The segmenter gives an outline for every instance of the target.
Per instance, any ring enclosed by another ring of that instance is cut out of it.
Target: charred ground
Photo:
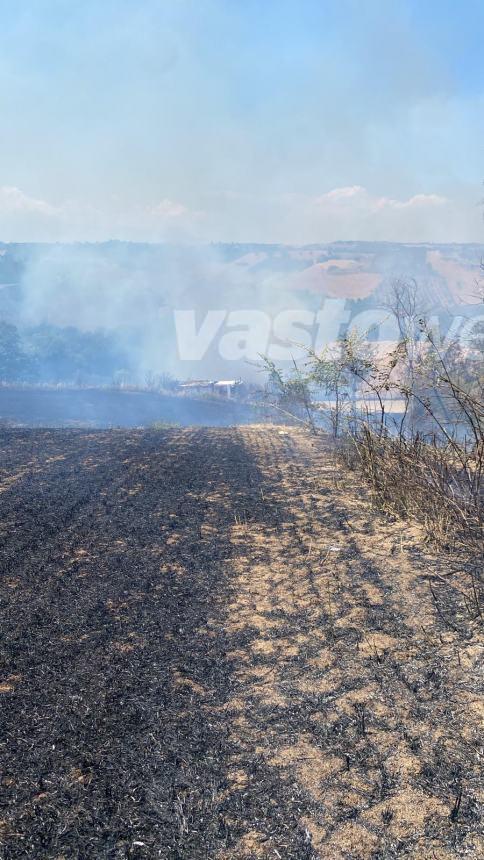
[[[361,488],[342,481],[327,449],[298,432],[272,428],[127,432],[2,431],[0,483],[1,646],[0,661],[1,755],[0,856],[60,858],[303,858],[480,857],[478,758],[481,707],[478,696],[480,645],[454,582],[452,562],[422,549],[419,535],[374,513]]]

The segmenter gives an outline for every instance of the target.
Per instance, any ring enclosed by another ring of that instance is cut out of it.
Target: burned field
[[[423,548],[418,533],[373,512],[362,488],[338,474],[328,450],[296,430],[256,428],[89,432],[70,431],[2,431],[0,438],[0,711],[0,856],[4,858],[277,858],[446,858],[484,856],[479,824],[480,794],[478,762],[482,708],[478,684],[482,668],[477,622],[466,615],[450,560]]]

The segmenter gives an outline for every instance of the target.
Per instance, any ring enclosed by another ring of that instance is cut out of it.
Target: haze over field
[[[3,320],[17,328],[27,352],[34,350],[40,359],[37,369],[42,381],[112,382],[121,377],[126,381],[143,382],[149,373],[170,373],[180,378],[211,376],[257,378],[253,365],[264,352],[283,364],[299,353],[295,343],[323,347],[351,326],[371,333],[371,340],[392,341],[399,337],[385,307],[388,290],[395,279],[415,278],[418,283],[422,307],[430,314],[442,333],[455,337],[482,314],[476,291],[484,245],[413,245],[355,242],[300,247],[276,245],[227,245],[195,246],[110,243],[95,245],[5,245],[0,248],[0,291]]]
[[[0,323],[16,327],[3,333],[0,349],[11,354],[17,342],[19,357],[2,376],[54,381],[108,382],[118,378],[139,382],[152,372],[181,376],[256,376],[249,363],[267,350],[277,360],[290,361],[289,341],[322,346],[354,323],[364,330],[378,326],[375,339],[392,340],[382,309],[386,291],[394,279],[416,279],[423,308],[432,312],[444,333],[462,328],[455,318],[475,318],[480,259],[484,256],[481,196],[484,99],[479,72],[480,40],[484,18],[482,4],[469,0],[465,15],[447,0],[423,4],[410,0],[394,3],[317,0],[232,3],[228,0],[66,2],[62,0],[41,0],[18,7],[0,0],[0,105],[2,120],[0,143],[0,299]]]

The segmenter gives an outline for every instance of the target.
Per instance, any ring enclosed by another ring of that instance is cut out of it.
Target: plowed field
[[[327,446],[294,429],[252,428],[149,431],[2,431],[0,438],[0,710],[0,856],[4,858],[187,858],[285,858],[436,858],[484,857],[479,835],[479,735],[483,711],[478,686],[482,668],[477,622],[467,611],[466,583],[450,558],[440,558],[423,546],[418,532],[375,512],[357,479],[340,473]]]

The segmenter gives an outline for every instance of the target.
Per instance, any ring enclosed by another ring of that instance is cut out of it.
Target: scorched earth
[[[375,512],[357,478],[341,474],[327,445],[293,429],[253,428],[91,432],[2,430],[0,438],[1,643],[0,666],[1,747],[0,855],[4,858],[291,858],[443,858],[484,856],[479,836],[479,728],[482,712],[477,692],[479,649],[472,625],[466,623],[447,575],[451,563],[424,547],[417,531]]]

